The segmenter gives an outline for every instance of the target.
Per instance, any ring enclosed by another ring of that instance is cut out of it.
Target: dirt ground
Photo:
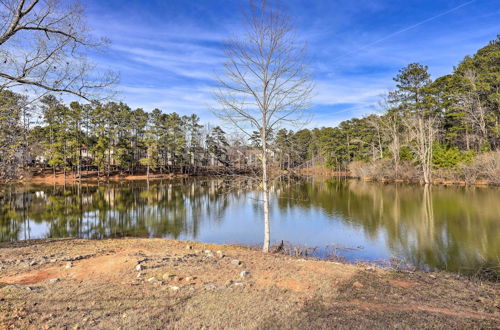
[[[500,328],[500,284],[462,278],[450,273],[399,272],[364,265],[353,265],[324,261],[299,259],[277,254],[266,254],[243,247],[217,245],[161,239],[115,239],[95,241],[76,239],[38,240],[0,244],[0,328],[48,329],[53,328],[175,329],[226,328],[236,329],[401,328]]]
[[[76,182],[79,182],[80,179],[69,173],[65,177],[63,173],[58,172],[55,176],[49,171],[45,171],[44,173],[40,173],[27,177],[23,177],[13,182],[22,183],[32,183],[55,184],[68,184]],[[81,182],[96,182],[99,180],[103,182],[108,181],[121,181],[142,180],[146,180],[148,179],[147,175],[143,174],[130,175],[126,174],[121,174],[117,172],[112,173],[109,177],[101,174],[102,175],[98,178],[97,171],[84,171],[82,174]],[[166,174],[150,174],[149,178],[150,180],[161,179],[170,179],[186,177],[188,176],[184,174],[173,174],[170,173]]]

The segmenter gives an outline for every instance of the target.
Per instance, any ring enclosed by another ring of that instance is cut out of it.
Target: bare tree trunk
[[[268,184],[267,161],[267,156],[263,156],[263,173],[262,177],[263,189],[263,199],[264,231],[264,235],[263,252],[269,252],[270,242],[270,227],[269,204],[269,189]]]

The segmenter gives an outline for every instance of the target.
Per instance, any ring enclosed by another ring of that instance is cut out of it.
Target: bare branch
[[[30,87],[37,93],[44,91],[58,92],[72,94],[87,100],[103,98],[108,92],[110,87],[117,82],[118,76],[110,71],[98,71],[94,66],[89,64],[86,55],[89,51],[102,51],[107,44],[107,40],[97,40],[92,37],[86,24],[83,9],[77,0],[66,1],[56,0],[33,1],[19,0],[4,0],[0,9],[0,17],[3,21],[0,25],[0,90],[14,86],[23,85]]]

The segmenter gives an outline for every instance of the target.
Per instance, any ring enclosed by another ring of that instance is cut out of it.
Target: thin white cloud
[[[344,78],[336,81],[333,79],[330,81],[320,81],[316,82],[315,95],[313,98],[313,102],[318,105],[354,104],[361,104],[363,105],[375,103],[388,88],[383,86],[387,86],[387,80],[383,81],[374,81],[370,83],[369,80],[358,81],[354,80],[348,80]]]

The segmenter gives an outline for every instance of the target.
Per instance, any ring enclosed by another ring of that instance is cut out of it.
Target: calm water
[[[446,269],[451,271],[472,272],[482,265],[498,267],[500,255],[500,188],[454,187],[434,186],[429,189],[416,185],[402,185],[360,182],[355,180],[317,179],[305,179],[300,181],[278,183],[273,187],[271,210],[271,235],[274,242],[284,240],[299,245],[318,247],[318,255],[324,255],[332,249],[348,260],[382,261],[397,257],[423,269]],[[123,183],[79,186],[8,185],[0,186],[0,241],[7,241],[53,237],[80,237],[97,239],[122,236],[163,237],[194,240],[205,242],[255,244],[261,242],[263,235],[259,194],[244,182],[203,179],[190,179],[176,182],[127,182]]]

